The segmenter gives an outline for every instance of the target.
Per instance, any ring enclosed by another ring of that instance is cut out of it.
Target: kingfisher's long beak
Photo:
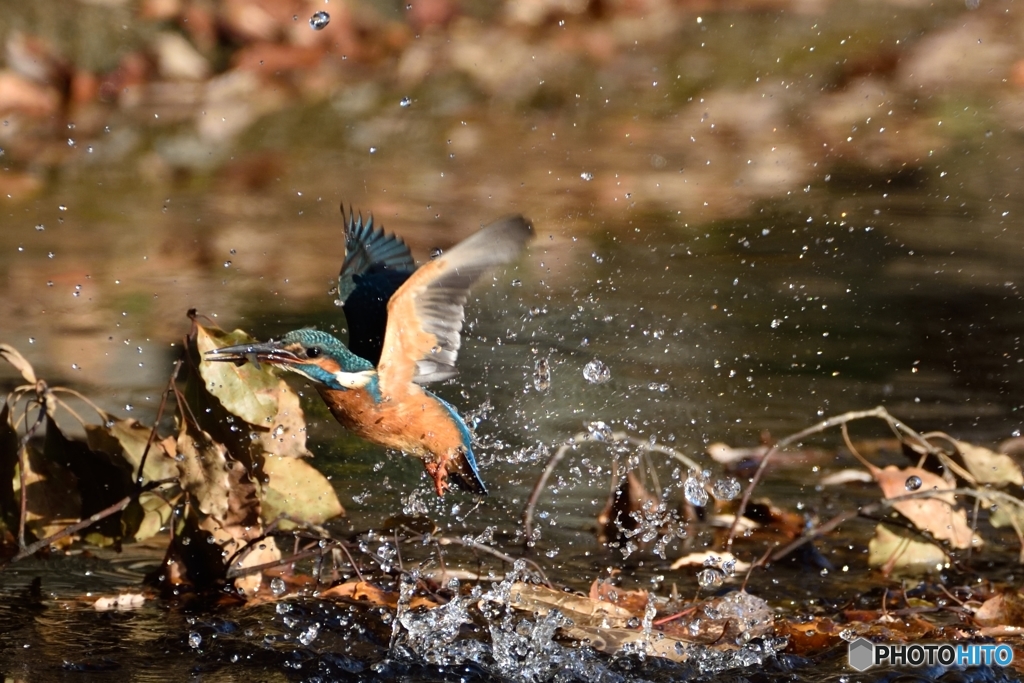
[[[210,350],[205,353],[205,361],[216,361],[233,362],[239,365],[243,364],[247,361],[253,364],[256,368],[260,370],[260,360],[272,364],[288,364],[298,362],[299,358],[294,354],[283,347],[281,342],[271,341],[266,342],[243,344]]]

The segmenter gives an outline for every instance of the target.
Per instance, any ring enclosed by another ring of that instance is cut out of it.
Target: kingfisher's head
[[[205,354],[205,360],[243,363],[248,360],[258,367],[260,362],[272,364],[304,376],[314,382],[335,390],[342,390],[366,387],[375,377],[375,368],[370,362],[353,354],[341,341],[326,332],[306,328],[289,332],[280,339],[261,343],[256,342],[211,350]]]

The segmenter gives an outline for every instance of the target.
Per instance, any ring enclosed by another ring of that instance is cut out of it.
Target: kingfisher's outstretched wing
[[[350,211],[346,217],[343,206],[342,211],[345,222],[346,256],[338,276],[338,298],[344,310],[349,331],[349,347],[352,352],[374,364],[379,360],[386,330],[388,301],[417,268],[407,245],[397,235],[386,235],[382,228],[375,229],[372,213],[364,223],[363,217]]]
[[[470,286],[489,268],[508,263],[519,255],[533,232],[531,223],[521,216],[510,216],[492,223],[416,271],[391,298],[388,308],[389,323],[385,335],[383,350],[377,367],[381,391],[386,394],[400,391],[411,382],[421,384],[446,379],[456,375],[455,364],[460,345],[465,306]]]

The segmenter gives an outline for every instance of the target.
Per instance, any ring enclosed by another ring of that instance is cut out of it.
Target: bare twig
[[[68,526],[48,537],[23,548],[18,554],[11,558],[10,562],[15,562],[30,556],[53,543],[88,527],[126,508],[135,496],[127,496],[116,503],[74,524]]]
[[[532,566],[541,578],[545,585],[552,587],[551,583],[547,576],[538,563],[528,558],[516,558],[509,555],[487,545],[476,541],[451,537],[436,537],[436,540],[439,545],[459,545],[484,552],[493,556],[509,564],[514,564],[517,559],[521,559]]]
[[[780,560],[801,546],[825,535],[845,522],[857,517],[868,517],[879,512],[891,510],[898,502],[916,499],[937,499],[952,508],[954,506],[945,498],[951,495],[962,495],[999,504],[1015,505],[1024,509],[1024,502],[1003,492],[968,488],[919,491],[883,500],[861,507],[857,510],[842,513],[815,527],[780,549],[771,554],[769,560],[773,562]],[[1011,520],[1017,529],[1015,516],[1009,515]],[[931,541],[942,548],[942,543]]]
[[[31,426],[26,431],[19,443],[18,452],[19,463],[20,503],[18,538],[20,552],[24,552],[26,548],[25,536],[27,517],[27,476],[28,458],[27,445],[47,414],[45,401],[39,401],[39,414]],[[26,407],[26,420],[30,408]]]
[[[157,436],[157,431],[156,427],[162,418],[166,407],[167,398],[174,390],[176,380],[183,363],[182,359],[179,358],[175,363],[170,376],[167,388],[163,392],[156,416],[145,447],[141,457],[136,476],[136,488],[141,489],[144,478],[144,470],[150,450]]]
[[[811,435],[819,433],[836,426],[858,419],[870,417],[876,417],[887,421],[896,430],[895,425],[903,425],[891,417],[884,407],[877,407],[870,410],[849,412],[825,420],[781,440],[772,445],[765,454],[744,492],[735,515],[726,543],[726,549],[731,551],[732,545],[738,530],[738,526],[755,487],[759,482],[773,454],[782,449]]]

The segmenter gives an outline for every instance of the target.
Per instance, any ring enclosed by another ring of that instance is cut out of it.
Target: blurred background
[[[832,414],[882,403],[919,428],[939,427],[987,442],[1009,437],[1019,428],[1022,351],[1020,188],[1024,122],[1024,18],[1012,2],[885,0],[736,0],[307,1],[294,0],[5,0],[0,5],[0,330],[50,381],[82,389],[112,410],[151,419],[193,306],[229,330],[239,326],[262,338],[305,324],[345,330],[331,290],[344,253],[339,204],[351,205],[406,238],[421,261],[504,213],[521,212],[534,219],[539,237],[524,263],[481,287],[468,308],[461,380],[439,389],[512,450],[559,442],[596,418],[700,453],[709,441],[756,442],[762,429],[780,435]],[[607,365],[611,381],[592,385],[581,371],[594,358]],[[551,362],[552,387],[539,392],[532,378],[538,359]],[[17,377],[4,366],[0,380],[12,386]]]

